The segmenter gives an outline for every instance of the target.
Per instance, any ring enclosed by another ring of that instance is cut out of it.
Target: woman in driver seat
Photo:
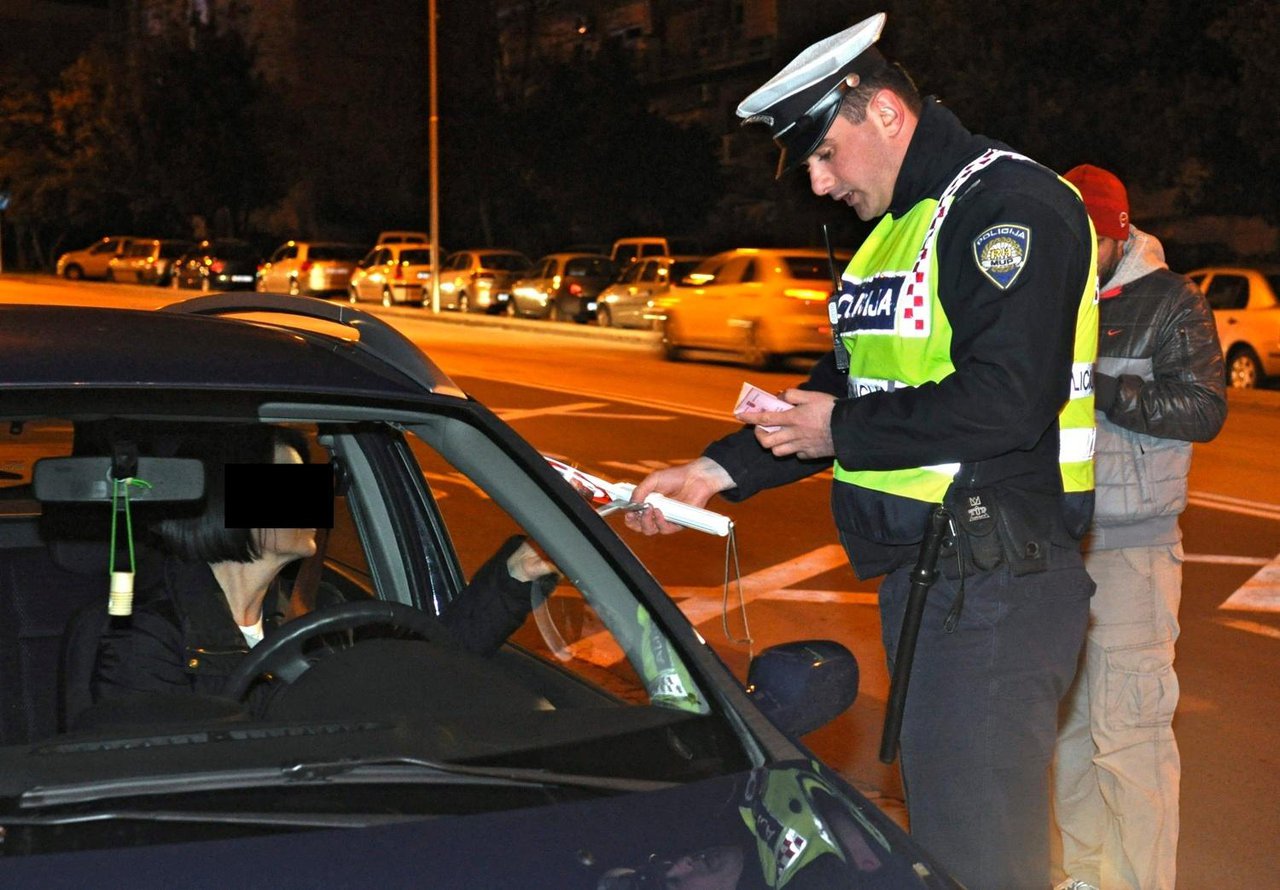
[[[93,701],[143,692],[221,694],[228,678],[250,649],[281,624],[288,606],[288,592],[279,574],[288,564],[316,553],[316,528],[225,528],[225,465],[235,463],[305,463],[309,457],[306,438],[297,430],[261,425],[237,428],[198,442],[187,440],[175,456],[200,457],[206,468],[206,496],[201,514],[159,521],[151,527],[162,558],[142,564],[131,620],[120,626],[109,626],[100,638],[92,679]],[[509,539],[480,569],[440,618],[462,648],[483,655],[494,653],[530,612],[532,586],[548,593],[558,578],[556,571],[522,536]],[[260,705],[267,690],[260,686],[251,697],[250,705]]]

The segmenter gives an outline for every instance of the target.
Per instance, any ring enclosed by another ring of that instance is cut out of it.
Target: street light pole
[[[431,262],[432,266],[431,289],[431,305],[433,313],[440,313],[440,294],[439,281],[440,259],[439,216],[439,187],[437,80],[436,10],[436,0],[428,0],[429,30],[429,150]]]
[[[4,269],[3,251],[4,231],[3,221],[4,211],[8,208],[10,200],[10,195],[8,191],[0,191],[0,274]]]

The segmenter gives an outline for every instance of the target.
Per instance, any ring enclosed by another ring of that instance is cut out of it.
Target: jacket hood
[[[1124,286],[1157,270],[1168,268],[1162,245],[1156,237],[1140,230],[1136,226],[1130,225],[1130,233],[1124,248],[1124,255],[1116,268],[1109,281],[1102,284],[1101,291],[1107,291]]]

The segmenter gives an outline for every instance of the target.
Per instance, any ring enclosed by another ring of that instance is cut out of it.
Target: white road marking
[[[845,605],[878,605],[878,594],[873,592],[843,591],[789,588],[764,592],[750,596],[751,601],[768,601],[806,603],[825,603]],[[723,595],[723,587],[673,587],[667,589],[673,598],[681,600],[698,599],[720,599]],[[736,602],[736,585],[730,585],[730,599]],[[680,604],[684,611],[684,602]]]
[[[715,411],[673,403],[639,397],[629,394],[618,394],[594,390],[589,391],[546,384],[522,382],[520,385],[542,390],[592,398],[605,398],[620,403],[652,408],[687,415],[722,421],[736,427],[742,425],[732,415],[731,410]],[[474,373],[465,376],[510,383],[510,378],[503,376],[488,377],[482,374]]]
[[[1275,639],[1280,639],[1280,629],[1266,625],[1257,622],[1231,619],[1232,620],[1219,620],[1220,625],[1230,628]]]
[[[840,545],[827,545],[796,558],[765,569],[742,578],[742,595],[745,602],[760,599],[788,599],[792,591],[779,589],[846,564],[848,559]],[[723,610],[723,588],[690,588],[668,588],[668,592],[691,623],[695,625],[720,616]],[[569,648],[573,656],[606,668],[625,657],[611,636],[603,631],[585,637],[570,644]],[[837,595],[827,591],[794,591],[796,598],[805,601],[833,601],[822,599],[807,600],[806,594]],[[731,609],[737,606],[738,587],[735,582],[730,588],[729,599]],[[858,599],[855,603],[863,604],[860,599],[874,594],[844,594]]]
[[[847,556],[840,545],[826,545],[801,556],[745,576],[741,580],[741,594],[743,603],[765,598],[773,599],[791,585],[847,564]],[[669,591],[675,599],[683,590],[690,595],[677,604],[694,625],[720,615],[724,607],[724,587],[709,588],[674,588]],[[737,581],[730,581],[729,602],[731,608],[738,606],[739,588]]]
[[[1231,497],[1204,492],[1190,491],[1188,495],[1188,503],[1196,506],[1267,519],[1280,520],[1280,505]]]
[[[1280,555],[1266,563],[1260,569],[1225,601],[1220,605],[1221,609],[1275,612],[1280,612]]]
[[[1271,560],[1266,557],[1258,557],[1227,555],[1184,554],[1184,562],[1227,565],[1240,565],[1263,566],[1268,564]]]
[[[600,466],[646,476],[652,471],[669,467],[674,465],[666,462],[651,460],[643,460],[635,463],[631,463],[620,461],[601,461]],[[832,479],[833,473],[832,469],[828,469],[797,481],[801,483],[823,480],[828,481]]]
[[[655,421],[667,421],[675,419],[667,416],[648,414],[628,414],[605,412],[598,412],[594,409],[604,408],[608,403],[600,402],[581,402],[526,409],[497,409],[493,412],[507,423],[533,418],[548,416],[562,417],[573,415],[586,416],[592,419]]]
[[[424,472],[424,479],[438,483],[457,484],[485,500],[489,499],[488,494],[464,474],[457,472],[446,474],[431,472]],[[448,492],[433,487],[432,492],[437,500],[447,496]]]

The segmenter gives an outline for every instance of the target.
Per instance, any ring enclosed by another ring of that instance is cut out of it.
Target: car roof
[[[611,263],[612,261],[609,256],[605,254],[587,252],[565,251],[544,254],[542,259],[553,258],[562,258],[566,257],[573,258],[593,258],[602,259]]]
[[[360,403],[398,401],[466,395],[407,339],[374,317],[341,305],[271,294],[217,294],[155,310],[0,304],[0,328],[4,333],[6,359],[0,370],[0,409],[9,417],[46,402],[51,391],[61,392],[66,404],[104,400],[103,409],[143,389],[156,394],[181,393],[186,400],[226,406],[313,399]],[[298,327],[298,317],[346,325],[359,339]],[[258,311],[285,312],[283,323],[211,316]],[[52,341],[63,347],[55,353],[48,348]],[[138,349],[120,349],[127,343],[138,343]],[[201,350],[193,352],[190,343],[201,343]]]

